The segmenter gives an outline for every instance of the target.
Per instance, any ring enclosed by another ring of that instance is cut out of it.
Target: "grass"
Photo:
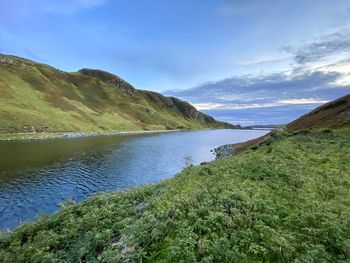
[[[2,234],[0,241],[0,262],[7,262],[274,262],[350,262],[350,128],[344,128],[339,130],[307,131],[294,133],[276,132],[252,149],[232,157],[220,159],[209,164],[187,168],[173,178],[154,185],[144,186],[116,193],[100,194],[90,198],[79,204],[68,202],[64,204],[61,211],[51,216],[43,216],[34,223],[22,225],[11,234]]]
[[[128,94],[111,84],[92,77],[86,76],[80,73],[68,73],[57,70],[49,66],[14,57],[7,57],[12,59],[11,63],[0,63],[0,134],[13,134],[15,139],[17,133],[41,132],[52,133],[70,132],[103,133],[108,133],[120,131],[129,131],[152,130],[212,128],[224,127],[224,124],[209,119],[204,122],[188,117],[171,103],[171,100],[157,93],[153,93],[145,91],[137,91],[132,94]]]

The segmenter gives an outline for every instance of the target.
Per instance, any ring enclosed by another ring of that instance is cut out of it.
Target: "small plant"
[[[272,151],[272,146],[271,145],[272,144],[268,145],[267,149],[267,153],[271,153]]]
[[[185,167],[193,166],[193,157],[190,155],[186,155],[184,158],[185,163]]]

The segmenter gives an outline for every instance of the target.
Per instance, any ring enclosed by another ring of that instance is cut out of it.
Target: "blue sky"
[[[310,0],[306,1],[292,0],[176,0],[130,1],[112,0],[0,0],[0,53],[13,54],[49,64],[66,71],[76,71],[82,67],[100,68],[119,75],[138,88],[153,90],[180,97],[190,101],[198,108],[223,120],[244,124],[258,124],[287,122],[325,102],[350,92],[350,0]]]

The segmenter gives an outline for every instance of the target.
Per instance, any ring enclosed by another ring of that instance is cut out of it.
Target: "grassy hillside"
[[[137,90],[119,77],[103,71],[86,69],[73,73],[63,72],[49,66],[20,58],[0,54],[0,133],[39,132],[101,132],[105,133],[119,131],[150,130],[179,129],[185,129],[219,127],[230,127],[229,125],[216,121],[211,117],[199,112],[190,104],[172,97],[167,97],[155,92]]]
[[[350,124],[350,94],[349,94],[338,99],[322,105],[309,113],[288,124],[287,129],[290,131],[301,129],[312,128],[320,128],[324,127],[331,128],[339,127]]]
[[[10,235],[3,234],[0,240],[0,262],[208,262],[350,262],[350,128],[345,127],[339,130],[305,131],[290,133],[283,131],[275,131],[261,143],[252,149],[232,157],[220,159],[209,164],[187,168],[173,178],[156,185],[140,187],[122,192],[96,195],[80,204],[66,203],[61,211],[50,217],[43,217],[35,223],[23,225]]]
[[[287,125],[281,125],[277,128],[283,128],[290,132],[306,129],[334,128],[345,127],[350,126],[350,94],[342,97],[335,100],[322,105],[318,107],[312,111],[300,117]],[[218,147],[215,151],[218,158],[229,156],[233,154],[241,152],[246,150],[262,141],[271,134],[267,134],[267,135],[251,140],[245,142],[234,144],[229,144]]]

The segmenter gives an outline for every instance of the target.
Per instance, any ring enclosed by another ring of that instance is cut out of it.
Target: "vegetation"
[[[235,156],[217,160],[211,163],[195,167],[191,165],[173,178],[151,186],[144,186],[116,193],[100,194],[90,198],[80,204],[69,202],[64,205],[61,211],[51,216],[43,216],[35,222],[22,225],[11,234],[2,234],[0,241],[0,262],[7,262],[199,262],[350,262],[350,128],[343,128],[338,130],[304,131],[289,133],[282,131],[275,131],[263,141],[246,151]]]
[[[119,131],[159,130],[212,128],[219,127],[232,127],[227,124],[215,120],[209,116],[197,111],[193,106],[188,103],[172,97],[167,97],[155,92],[137,90],[128,83],[116,76],[103,71],[86,69],[73,73],[62,72],[50,66],[19,58],[0,54],[0,134],[7,134],[2,137],[16,138],[18,133],[25,133],[30,135],[23,135],[32,137],[31,133],[41,133],[46,134],[70,132],[99,133],[109,133]]]
[[[335,128],[343,126],[350,125],[350,94],[344,96],[333,101],[331,101],[318,107],[310,112],[302,116],[296,120],[292,122],[287,125],[287,130],[292,131],[309,128],[325,128],[323,127],[331,128]]]

